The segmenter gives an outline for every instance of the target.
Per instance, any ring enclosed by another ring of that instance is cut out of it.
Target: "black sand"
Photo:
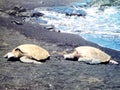
[[[84,45],[92,46],[97,47],[103,50],[110,55],[116,60],[120,63],[120,51],[117,51],[99,46],[96,44],[89,42],[85,40],[79,36],[71,34],[60,33],[56,32],[52,32],[45,29],[41,26],[37,25],[33,25],[28,23],[23,23],[23,25],[18,25],[11,23],[11,21],[16,20],[22,20],[19,18],[4,18],[0,17],[0,90],[119,90],[120,88],[120,65],[104,64],[94,65],[90,65],[83,63],[75,61],[70,61],[64,60],[62,55],[60,53],[66,49],[69,49],[68,52],[72,50],[74,47]],[[41,46],[48,50],[51,54],[51,58],[45,62],[41,65],[31,64],[22,63],[18,61],[13,62],[9,61],[6,61],[2,56],[16,46],[25,43],[33,43]],[[26,0],[27,4],[31,2]],[[16,0],[12,0],[11,2],[14,1],[18,1]],[[28,4],[29,7],[32,4]]]

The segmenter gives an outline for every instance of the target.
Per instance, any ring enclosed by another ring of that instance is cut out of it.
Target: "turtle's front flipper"
[[[22,62],[29,63],[42,64],[42,63],[35,60],[31,59],[26,56],[24,56],[20,58],[21,63]]]

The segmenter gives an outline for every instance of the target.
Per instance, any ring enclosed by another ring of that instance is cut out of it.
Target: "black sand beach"
[[[52,32],[39,25],[35,25],[28,23],[23,22],[23,25],[17,25],[10,22],[16,20],[21,22],[21,18],[17,18],[11,17],[7,18],[3,17],[0,16],[0,90],[119,90],[120,88],[120,65],[105,64],[93,65],[86,64],[81,62],[64,60],[63,56],[62,55],[64,50],[67,49],[69,53],[74,47],[79,46],[93,46],[99,48],[109,54],[114,59],[120,63],[120,51],[118,51],[102,47],[98,45],[91,42],[85,40],[81,37],[76,35],[63,33],[56,32]],[[9,61],[6,61],[3,57],[3,55],[18,45],[23,44],[25,43],[30,43],[39,45],[43,47],[49,51],[51,55],[51,56],[50,60],[48,60],[41,65],[34,64],[30,64],[22,63],[18,61],[13,62]],[[9,4],[8,6],[6,0],[2,3],[3,0],[1,0],[1,9],[3,10],[13,6],[15,3],[27,8],[30,9],[40,6],[42,4],[38,4],[39,0],[21,0],[21,2],[18,1],[20,0],[13,0],[9,1],[8,0]],[[65,0],[64,4],[70,3],[70,2],[75,0]],[[47,4],[46,0],[43,1]],[[51,2],[50,6],[54,4],[52,3]],[[59,5],[57,4],[53,3],[55,4],[53,5]],[[34,2],[33,6],[32,2]]]

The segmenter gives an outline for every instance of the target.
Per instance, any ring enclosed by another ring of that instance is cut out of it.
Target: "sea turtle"
[[[111,56],[104,52],[99,49],[95,48],[96,47],[86,46],[82,46],[75,48],[75,49],[72,53],[64,55],[65,60],[66,59],[70,59],[77,58],[79,62],[80,61],[81,61],[91,64],[107,63],[110,62],[114,64],[118,64],[118,62],[115,62],[117,61],[111,59]]]
[[[20,45],[15,48],[10,52],[8,52],[8,53],[4,55],[4,58],[10,59],[11,57],[15,58],[19,58],[20,61],[28,63],[36,63],[40,64],[41,62],[38,61],[42,61],[49,58],[50,56],[49,52],[41,47],[37,45],[31,44],[23,44],[21,45]]]

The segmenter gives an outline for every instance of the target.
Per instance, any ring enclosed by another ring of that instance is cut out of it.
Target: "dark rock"
[[[71,12],[65,14],[68,16],[86,16],[86,12],[82,10],[74,10],[74,11],[70,13]]]
[[[11,21],[11,23],[18,25],[23,25],[23,23],[19,21]]]
[[[13,10],[6,10],[8,11],[4,11],[8,14],[14,16],[17,14],[17,11]]]
[[[6,11],[5,12],[10,15],[15,16],[30,16],[30,12],[27,12],[26,8],[24,8],[18,5],[17,4],[14,8]]]
[[[31,17],[40,17],[44,15],[45,14],[38,12],[36,12],[32,14]]]
[[[16,14],[16,16],[21,17],[31,17],[29,16],[34,15],[29,11],[25,11],[27,12],[21,12]]]
[[[14,10],[18,11],[21,7],[22,6],[16,5],[17,6],[13,7],[13,11]]]
[[[22,6],[17,5],[12,9],[18,12],[26,12],[27,11],[25,7],[24,9]]]
[[[75,16],[73,15],[78,16],[86,16],[86,12],[85,11],[81,9],[77,10],[73,7],[56,7],[58,8],[54,7],[56,8],[53,7],[51,8],[50,8],[47,10],[54,11],[60,13],[66,14],[68,16]]]
[[[100,5],[99,10],[104,11],[104,9],[105,9],[111,6],[111,4],[102,4],[104,5]]]
[[[25,8],[21,7],[19,10],[19,12],[26,12],[28,10]]]

